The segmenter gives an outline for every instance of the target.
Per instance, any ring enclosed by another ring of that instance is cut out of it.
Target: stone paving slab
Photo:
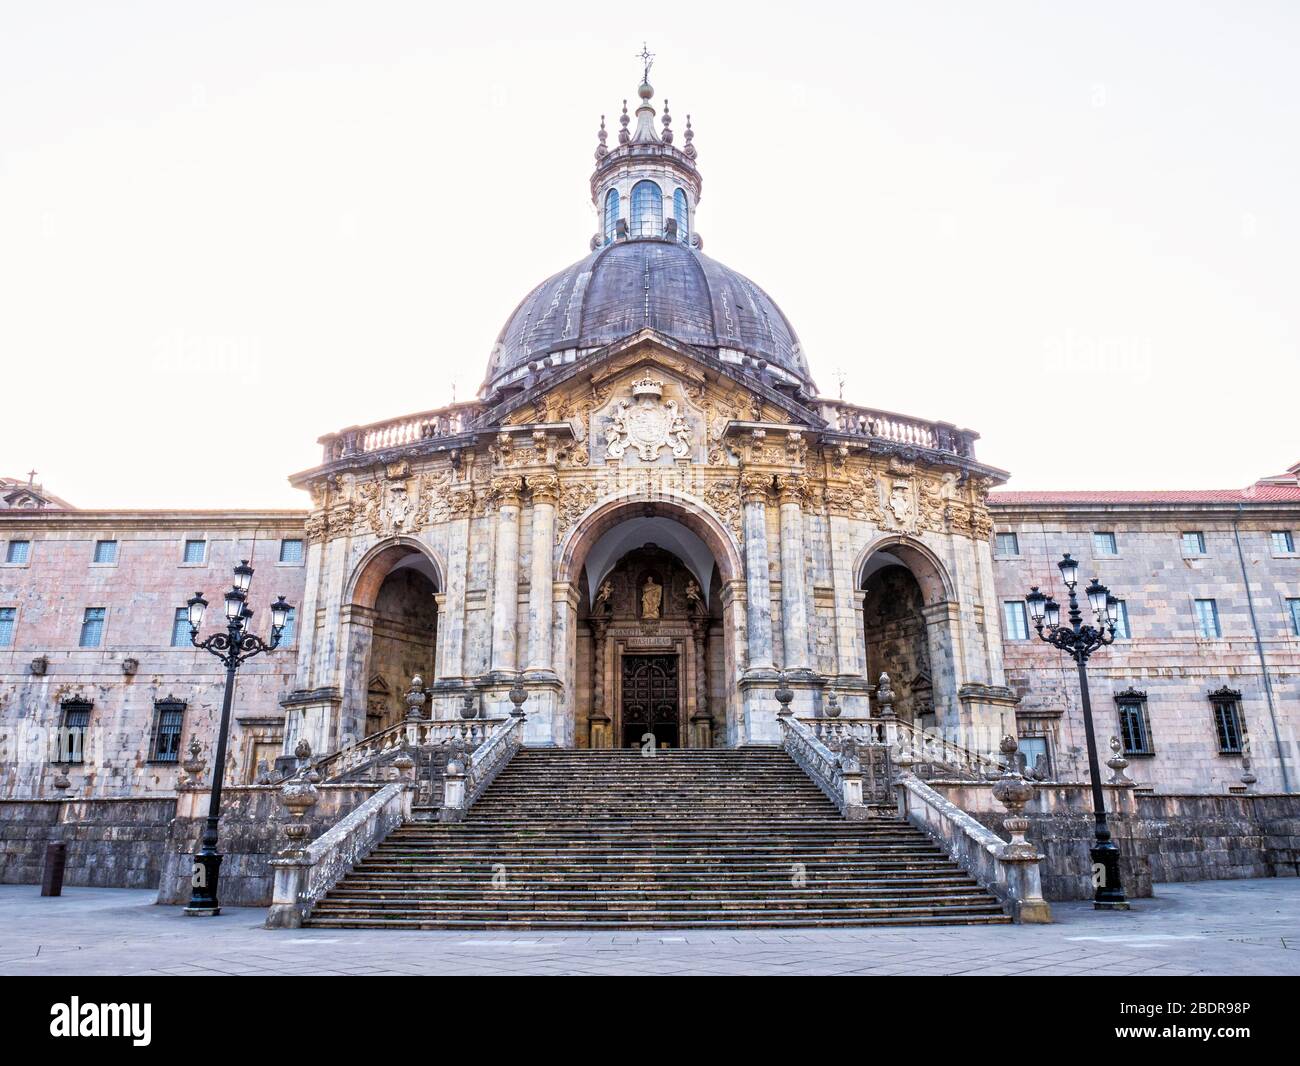
[[[263,910],[232,908],[217,919],[186,918],[178,908],[154,905],[152,890],[69,888],[58,898],[40,898],[38,886],[0,886],[0,974],[28,975],[497,974],[695,974],[1052,975],[1300,975],[1300,878],[1159,885],[1154,899],[1136,901],[1130,913],[1100,913],[1083,903],[1054,904],[1055,924],[1042,926],[815,929],[778,931],[572,932],[321,930],[265,930]]]

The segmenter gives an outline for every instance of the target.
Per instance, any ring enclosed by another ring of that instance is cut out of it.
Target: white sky
[[[642,36],[658,56],[651,80],[681,127],[693,115],[705,188],[698,220],[706,251],[764,286],[798,329],[822,391],[871,405],[977,428],[980,458],[1013,471],[1015,489],[1236,487],[1297,461],[1297,296],[1300,292],[1300,9],[1284,3],[708,3],[636,5],[496,3],[0,2],[0,342],[5,400],[0,430],[0,473],[16,477],[34,465],[48,488],[81,506],[303,506],[285,475],[318,462],[320,433],[438,405],[475,392],[502,321],[531,286],[582,256],[596,224],[587,189],[598,118],[635,93]]]

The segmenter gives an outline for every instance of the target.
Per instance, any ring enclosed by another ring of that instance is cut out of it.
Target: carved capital
[[[809,477],[801,474],[783,474],[777,476],[777,486],[781,505],[793,503],[804,506],[810,498],[811,488]]]
[[[552,473],[536,473],[528,475],[527,482],[534,504],[547,504],[554,505],[558,499],[560,486],[558,477]]]
[[[473,511],[475,495],[471,485],[460,485],[451,488],[448,494],[448,507],[449,515],[454,518],[461,518],[466,517]]]
[[[522,476],[495,476],[491,481],[489,496],[500,506],[518,506],[524,485]]]
[[[740,476],[739,482],[741,499],[745,503],[765,503],[771,491],[773,480],[771,474],[755,471],[744,471]]]

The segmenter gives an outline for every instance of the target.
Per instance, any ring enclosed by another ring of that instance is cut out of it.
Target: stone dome
[[[753,360],[762,360],[776,373],[812,390],[810,373],[794,329],[774,301],[752,281],[684,243],[666,238],[617,239],[541,283],[521,301],[502,329],[493,350],[484,387],[485,395],[523,377],[542,360],[556,364],[574,361],[588,352],[650,328],[734,364],[754,366]]]

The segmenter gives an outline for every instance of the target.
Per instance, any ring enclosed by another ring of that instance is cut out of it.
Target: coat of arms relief
[[[690,428],[676,400],[663,400],[664,383],[648,375],[631,383],[631,401],[622,398],[616,402],[605,429],[606,455],[612,458],[621,458],[630,450],[635,451],[643,462],[655,462],[663,448],[669,448],[674,458],[687,459],[691,453]]]

